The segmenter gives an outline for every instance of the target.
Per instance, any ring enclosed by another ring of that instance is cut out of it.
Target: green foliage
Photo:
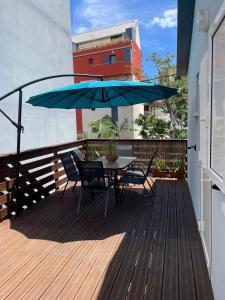
[[[158,72],[158,79],[155,80],[155,83],[174,88],[178,89],[178,94],[175,96],[165,100],[163,102],[160,106],[157,105],[163,113],[169,114],[170,121],[166,123],[169,127],[165,134],[171,138],[178,139],[183,139],[187,138],[187,82],[186,77],[173,76],[176,74],[176,66],[173,62],[174,56],[172,53],[168,52],[165,57],[161,57],[157,52],[153,52],[147,60],[151,62],[156,68]],[[144,134],[141,126],[140,134],[141,136],[146,135]],[[152,138],[152,135],[148,138]],[[154,107],[154,104],[151,105]]]
[[[158,171],[163,171],[167,169],[166,163],[164,159],[158,158],[157,157],[154,161],[156,168]]]
[[[107,143],[107,144],[105,148],[105,152],[104,150],[105,155],[117,155],[117,151],[116,144],[112,142],[111,142]]]
[[[101,119],[92,121],[89,122],[89,127],[91,128],[92,134],[93,134],[97,136],[97,138],[110,139],[114,139],[118,137],[118,128],[117,124],[113,122],[113,121],[110,117],[106,116]]]
[[[180,171],[184,172],[185,170],[184,163],[180,160],[176,159],[173,163],[172,171],[173,170],[175,172]]]
[[[158,118],[151,116],[146,116],[141,114],[140,113],[138,117],[135,121],[135,124],[139,126],[140,128],[140,130],[139,135],[144,139],[159,139],[166,138],[168,135],[170,124],[170,123]]]

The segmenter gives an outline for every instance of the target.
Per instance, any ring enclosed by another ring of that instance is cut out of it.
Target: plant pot
[[[166,171],[153,170],[152,172],[152,176],[155,177],[164,177],[162,178],[168,177],[169,173]]]
[[[107,154],[109,155],[105,155],[105,157],[107,161],[113,163],[111,162],[115,162],[118,158],[118,156],[117,155],[113,155]]]
[[[174,171],[176,172],[171,172],[170,174],[170,178],[184,179],[185,173],[182,171]]]

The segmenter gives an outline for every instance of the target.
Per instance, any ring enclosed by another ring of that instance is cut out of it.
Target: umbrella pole
[[[20,209],[20,189],[19,185],[20,167],[20,159],[21,133],[23,132],[23,128],[21,124],[22,114],[22,102],[23,94],[21,88],[19,91],[18,116],[17,129],[17,146],[16,165],[16,183],[15,187],[16,195],[16,215],[19,216]]]

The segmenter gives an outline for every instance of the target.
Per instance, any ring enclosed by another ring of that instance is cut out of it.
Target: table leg
[[[116,171],[114,174],[114,182],[115,196],[116,204],[119,204],[120,200],[119,202],[119,186],[118,175]]]

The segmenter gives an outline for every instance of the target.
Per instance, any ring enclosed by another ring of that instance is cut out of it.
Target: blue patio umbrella
[[[78,108],[89,109],[113,107],[134,105],[141,103],[148,103],[168,98],[177,94],[177,90],[175,89],[159,85],[136,81],[123,81],[111,80],[109,81],[89,81],[71,85],[56,89],[30,97],[27,102],[35,106],[39,106],[49,108],[74,109]]]

